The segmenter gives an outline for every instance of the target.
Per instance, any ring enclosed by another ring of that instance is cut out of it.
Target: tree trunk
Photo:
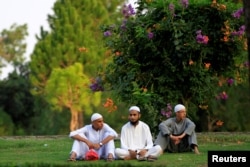
[[[247,38],[248,50],[248,62],[250,62],[250,0],[244,0],[243,3],[245,17],[246,33]],[[248,72],[249,78],[249,86],[250,84],[250,68],[248,68],[249,70],[249,74]]]
[[[73,131],[82,127],[83,127],[83,113],[81,112],[76,111],[72,109],[71,110],[71,118],[70,127],[70,131]]]

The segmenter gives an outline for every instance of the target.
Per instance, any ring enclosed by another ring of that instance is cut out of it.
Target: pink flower
[[[218,94],[220,95],[216,96],[217,101],[218,100],[227,100],[228,98],[228,96],[226,92],[224,91],[220,93]]]
[[[162,109],[161,110],[161,114],[167,118],[171,117],[172,113],[172,107],[170,103],[168,103],[166,108]]]
[[[234,79],[233,78],[229,78],[227,81],[228,85],[231,86],[233,85],[234,81]]]
[[[150,32],[148,32],[148,39],[152,39],[154,37],[154,33]]]
[[[204,35],[202,35],[202,31],[201,30],[197,30],[199,31],[196,31],[197,36],[196,37],[196,41],[199,43],[203,44],[207,44],[209,40],[208,36]]]
[[[187,8],[189,3],[188,0],[181,0],[181,5],[185,8]]]

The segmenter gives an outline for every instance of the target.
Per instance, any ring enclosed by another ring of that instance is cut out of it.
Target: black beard
[[[137,125],[139,121],[140,120],[138,120],[134,122],[130,121],[131,124],[133,125]]]

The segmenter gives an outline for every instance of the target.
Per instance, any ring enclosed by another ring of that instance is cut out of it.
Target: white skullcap
[[[186,109],[184,105],[180,104],[177,104],[174,109],[174,112],[177,112],[181,110],[185,110]]]
[[[136,111],[140,112],[140,108],[136,106],[131,106],[129,109],[129,111],[135,110]]]
[[[98,119],[102,118],[102,115],[98,113],[94,113],[91,117],[91,122],[92,122]]]

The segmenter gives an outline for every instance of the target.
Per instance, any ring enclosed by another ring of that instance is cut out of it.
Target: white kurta
[[[121,133],[121,148],[124,149],[129,150],[127,149],[135,150],[144,149],[148,149],[152,147],[153,146],[152,137],[150,130],[148,125],[141,121],[140,120],[137,126],[133,126],[130,122],[126,123],[122,128]]]
[[[91,124],[89,125],[84,126],[84,127],[74,131],[70,132],[69,137],[71,137],[78,134],[79,135],[84,138],[87,139],[93,143],[99,143],[108,136],[112,136],[117,137],[118,135],[110,126],[105,123],[102,129],[97,131],[94,129],[93,129]],[[71,153],[73,151],[77,154],[77,158],[85,158],[85,155],[86,153],[89,149],[86,143],[76,140],[74,140]],[[111,140],[98,150],[95,151],[97,151],[100,158],[108,157],[106,156],[110,153],[112,153],[114,157],[115,156],[114,151],[115,149],[114,140]]]
[[[134,126],[129,122],[127,123],[122,127],[120,140],[121,148],[116,148],[115,152],[117,157],[122,159],[129,155],[129,151],[127,150],[137,150],[138,152],[143,149],[148,149],[150,154],[156,156],[156,154],[149,149],[152,149],[153,145],[152,137],[150,129],[148,125],[141,121],[139,121],[138,125]]]

